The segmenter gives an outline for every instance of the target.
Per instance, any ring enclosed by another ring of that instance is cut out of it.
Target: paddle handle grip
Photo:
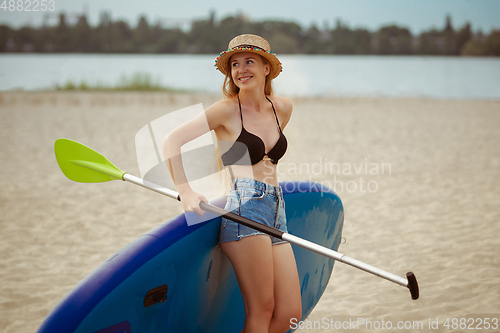
[[[408,286],[407,286],[409,289],[411,294],[411,298],[416,301],[419,297],[419,289],[417,281],[415,276],[413,272],[409,272],[406,274],[408,281]]]

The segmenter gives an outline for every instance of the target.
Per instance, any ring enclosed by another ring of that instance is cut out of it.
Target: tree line
[[[144,16],[140,17],[136,26],[132,28],[126,21],[120,20],[112,21],[109,12],[102,12],[98,26],[90,26],[85,15],[80,15],[75,24],[69,24],[67,16],[63,13],[59,14],[57,25],[34,28],[27,26],[17,29],[13,29],[5,25],[0,25],[0,52],[74,53],[172,53],[215,54],[227,48],[228,41],[234,36],[244,33],[254,33],[267,39],[272,46],[272,51],[282,54],[392,55],[491,56],[500,56],[500,30],[492,30],[489,34],[473,33],[469,22],[458,29],[453,29],[451,16],[447,16],[442,30],[434,28],[414,36],[407,28],[394,25],[384,26],[374,32],[363,28],[352,29],[338,19],[334,27],[312,25],[306,29],[295,22],[278,20],[253,21],[240,14],[217,20],[212,10],[208,18],[190,21],[190,29],[182,29],[178,26],[165,27],[160,21],[151,25]]]

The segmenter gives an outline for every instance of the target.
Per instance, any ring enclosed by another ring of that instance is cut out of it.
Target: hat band
[[[277,54],[276,53],[269,51],[266,50],[260,47],[251,45],[239,45],[222,52],[219,55],[215,60],[215,62],[214,66],[217,66],[217,64],[219,60],[221,57],[229,52],[233,51],[237,51],[251,50],[258,51],[266,53],[273,55]]]
[[[222,55],[229,52],[239,50],[251,50],[260,51],[274,55],[276,55],[276,53],[269,51],[261,47],[252,45],[242,44],[243,45],[238,45],[231,48],[227,50],[220,53],[220,55]]]
[[[247,44],[240,44],[242,45],[238,45],[232,48],[233,49],[240,48],[238,47],[245,48],[249,48],[262,50],[267,52],[269,51],[261,47],[255,45]]]

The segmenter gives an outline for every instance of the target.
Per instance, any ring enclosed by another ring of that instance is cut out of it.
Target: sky
[[[334,27],[337,18],[352,28],[362,27],[374,31],[382,26],[392,24],[407,28],[415,34],[434,28],[440,29],[444,27],[446,15],[450,14],[454,29],[461,28],[468,20],[472,25],[473,31],[481,30],[487,33],[494,29],[500,29],[500,0],[273,0],[184,0],[27,0],[15,0],[16,4],[23,3],[26,7],[30,1],[34,7],[35,1],[46,1],[48,8],[55,8],[54,11],[37,12],[22,10],[9,11],[7,0],[7,8],[0,8],[0,24],[6,24],[16,28],[29,24],[33,27],[41,26],[45,14],[52,14],[48,18],[48,25],[57,24],[57,15],[61,12],[68,14],[82,13],[86,7],[90,25],[97,25],[102,11],[110,11],[112,20],[124,19],[132,26],[136,25],[140,15],[145,15],[150,23],[154,23],[161,19],[173,22],[208,18],[210,11],[215,11],[217,20],[241,12],[253,20],[278,19],[297,22],[306,29],[314,23],[320,28],[325,26]],[[6,1],[0,0],[0,4]]]

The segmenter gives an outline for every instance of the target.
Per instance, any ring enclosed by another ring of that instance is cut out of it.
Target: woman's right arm
[[[168,169],[180,195],[183,210],[189,212],[193,211],[201,215],[203,212],[199,207],[200,201],[209,201],[203,195],[192,190],[185,174],[181,156],[181,147],[185,144],[212,130],[215,130],[224,126],[224,122],[227,120],[230,109],[227,101],[222,101],[216,103],[195,118],[179,126],[166,136],[162,141],[162,149]]]

